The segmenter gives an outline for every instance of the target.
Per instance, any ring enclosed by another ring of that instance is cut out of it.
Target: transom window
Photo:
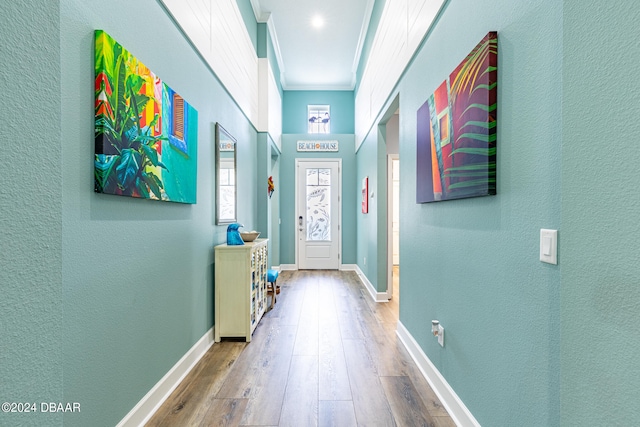
[[[330,105],[308,105],[308,133],[325,134],[330,134]]]

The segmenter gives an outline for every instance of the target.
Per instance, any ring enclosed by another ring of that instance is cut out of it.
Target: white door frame
[[[298,172],[301,164],[315,162],[338,162],[338,249],[338,269],[340,269],[342,262],[342,158],[295,158],[295,186],[294,219],[293,223],[295,240],[295,269],[299,270],[299,238],[298,234],[299,200],[299,185]]]
[[[393,160],[399,160],[399,154],[388,154],[387,157],[387,271],[387,298],[391,299],[393,295],[393,246]]]

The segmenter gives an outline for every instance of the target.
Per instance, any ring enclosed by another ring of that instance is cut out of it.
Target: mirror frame
[[[215,210],[216,214],[216,225],[230,224],[236,222],[237,222],[237,202],[238,198],[237,167],[237,140],[226,130],[218,123],[216,123],[215,128],[215,186],[216,206]],[[220,149],[221,135],[233,142],[234,148],[233,153],[235,193],[234,191],[234,218],[230,219],[226,218],[221,220],[220,217],[220,164],[221,156]]]

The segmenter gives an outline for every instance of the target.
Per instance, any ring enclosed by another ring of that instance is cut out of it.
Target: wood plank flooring
[[[348,427],[353,426],[412,426],[453,427],[454,423],[396,336],[397,304],[372,302],[355,273],[334,271],[297,271],[280,273],[278,282],[282,290],[272,311],[267,312],[254,333],[251,343],[228,341],[214,344],[146,425],[150,427],[163,426],[281,426],[309,427],[314,426]]]

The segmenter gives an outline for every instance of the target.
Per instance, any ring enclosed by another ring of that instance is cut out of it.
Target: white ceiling
[[[284,88],[288,90],[352,90],[355,86],[356,73],[364,40],[369,23],[374,0],[251,0],[258,22],[267,22],[271,31],[281,72],[281,81]],[[321,16],[325,24],[320,28],[315,28],[311,23],[315,16]]]

